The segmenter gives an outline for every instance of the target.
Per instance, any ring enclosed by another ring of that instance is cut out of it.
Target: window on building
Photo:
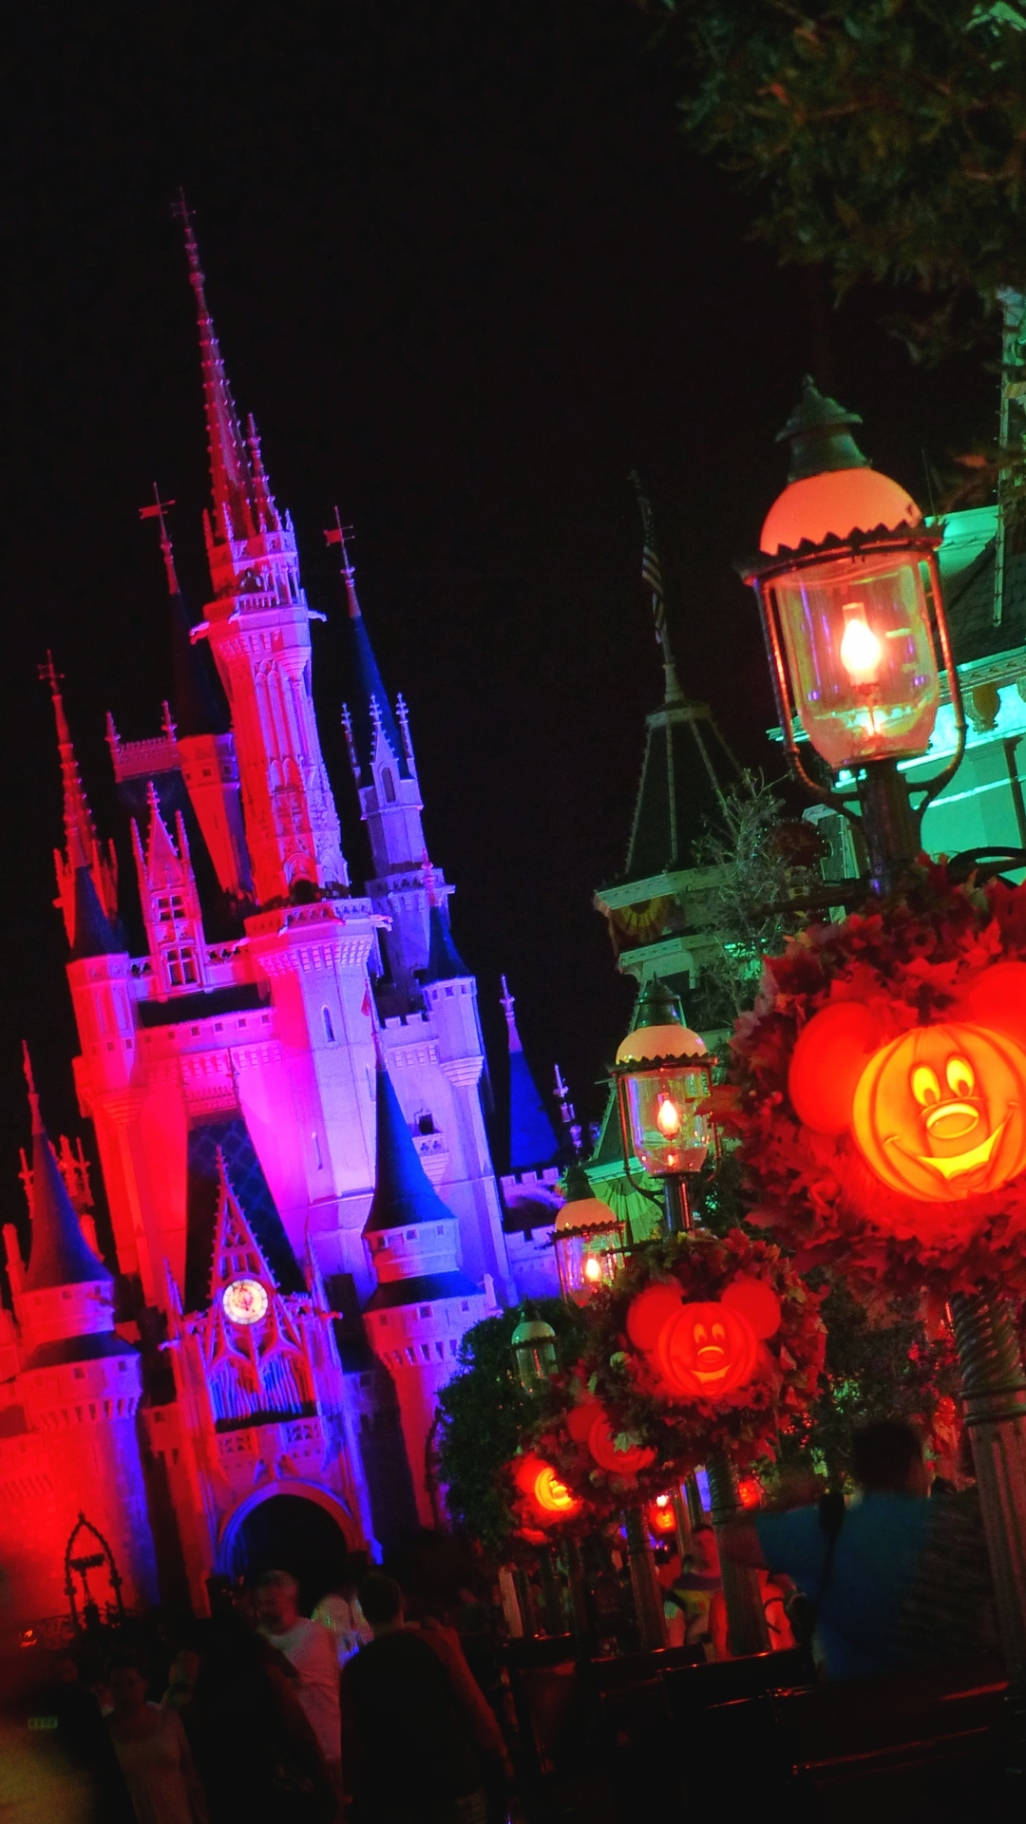
[[[324,1006],[322,1009],[322,1019],[325,1039],[329,1043],[335,1043],[335,1036],[331,1013],[328,1007]]]
[[[169,923],[185,917],[184,899],[181,893],[174,892],[158,895],[155,900],[154,905],[155,916],[158,922]]]
[[[382,771],[382,787],[385,803],[394,803],[396,799],[396,791],[394,779],[391,769],[386,767]]]
[[[168,986],[173,988],[197,984],[198,978],[195,950],[191,945],[178,945],[164,950],[163,957]]]

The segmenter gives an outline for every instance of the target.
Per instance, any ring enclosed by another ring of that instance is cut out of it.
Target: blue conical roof
[[[554,1125],[545,1108],[525,1055],[521,1049],[510,1053],[509,1107],[510,1111],[510,1168],[515,1171],[551,1164],[557,1157],[559,1142]]]
[[[409,764],[390,700],[387,694],[363,618],[353,591],[350,598],[350,613],[347,621],[350,653],[349,662],[350,687],[348,697],[351,708],[353,741],[358,762],[364,770],[369,766],[373,748],[375,720],[374,705],[384,735],[395,757],[400,777],[410,777]]]
[[[377,1122],[374,1194],[363,1235],[420,1224],[456,1221],[454,1214],[443,1202],[429,1180],[418,1155],[384,1061],[379,1061],[377,1072]]]
[[[460,957],[456,949],[447,917],[441,905],[431,905],[429,912],[429,954],[426,968],[418,972],[422,983],[427,984],[470,977],[470,972]]]
[[[75,870],[74,939],[71,956],[75,961],[98,956],[116,954],[125,948],[101,903],[88,865],[83,865]]]
[[[182,737],[223,734],[231,728],[227,699],[207,640],[192,643],[189,609],[182,594],[179,590],[171,600],[173,685],[172,703],[178,734]]]
[[[112,1275],[86,1241],[63,1180],[49,1138],[40,1125],[36,1124],[33,1139],[32,1220],[30,1255],[23,1288],[27,1292],[99,1281],[111,1281]]]

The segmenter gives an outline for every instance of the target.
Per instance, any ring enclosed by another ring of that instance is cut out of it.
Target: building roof
[[[428,1178],[416,1149],[385,1063],[379,1059],[377,1071],[376,1106],[375,1186],[369,1213],[363,1229],[364,1235],[428,1223],[455,1222],[455,1215],[442,1200]]]
[[[992,506],[951,513],[944,521],[944,538],[938,553],[945,604],[956,662],[961,665],[1021,648],[1026,642],[1026,552],[1014,549],[1014,539],[1006,541],[1001,618],[995,621],[995,575],[997,556],[997,508]]]
[[[113,1330],[58,1339],[39,1345],[29,1356],[23,1364],[25,1371],[122,1356],[135,1356],[140,1352]]]
[[[365,1307],[365,1312],[370,1312],[453,1298],[466,1299],[483,1296],[480,1289],[462,1271],[453,1271],[386,1282],[372,1294]]]
[[[681,701],[667,703],[647,718],[644,758],[623,876],[625,880],[644,879],[687,865],[693,842],[707,820],[719,811],[721,791],[737,777],[738,769],[707,705]]]
[[[32,1210],[30,1252],[24,1282],[26,1292],[97,1282],[111,1282],[112,1274],[87,1242],[72,1204],[49,1139],[38,1120],[34,1120],[31,1206]]]

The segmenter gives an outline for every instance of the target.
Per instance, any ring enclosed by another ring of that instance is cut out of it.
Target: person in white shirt
[[[366,1560],[366,1554],[358,1554],[347,1561],[337,1583],[319,1601],[313,1611],[312,1619],[323,1624],[335,1639],[339,1667],[374,1637],[361,1611],[357,1593],[358,1583],[369,1567]]]
[[[298,1585],[295,1578],[283,1570],[266,1571],[258,1580],[255,1592],[255,1608],[259,1632],[289,1660],[297,1675],[296,1693],[318,1741],[318,1745],[340,1790],[341,1782],[341,1734],[339,1668],[333,1636],[320,1622],[300,1615],[298,1604]]]

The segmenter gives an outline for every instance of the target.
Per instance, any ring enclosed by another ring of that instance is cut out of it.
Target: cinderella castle
[[[156,503],[176,637],[173,688],[153,738],[128,742],[108,721],[108,744],[126,831],[121,851],[99,837],[81,781],[56,668],[48,663],[64,794],[64,843],[55,860],[79,1050],[73,1066],[79,1107],[93,1128],[114,1245],[109,1259],[99,1249],[82,1145],[51,1145],[28,1068],[33,1143],[22,1170],[31,1215],[27,1253],[12,1222],[4,1227],[9,1306],[0,1307],[0,1557],[24,1624],[172,1598],[206,1606],[210,1578],[277,1561],[326,1583],[346,1547],[384,1549],[409,1527],[438,1523],[443,1498],[431,1466],[435,1402],[468,1327],[522,1295],[557,1290],[552,1248],[557,1137],[526,1070],[508,994],[514,1171],[498,1178],[483,1114],[484,1053],[475,983],[453,945],[444,872],[428,859],[415,751],[405,702],[386,693],[361,611],[342,529],[337,527],[351,683],[342,721],[375,877],[353,886],[312,702],[310,621],[292,521],[275,503],[252,416],[242,425],[228,385],[191,226],[183,219],[197,313],[212,495],[203,523],[212,595],[197,625],[184,606],[160,503]]]

